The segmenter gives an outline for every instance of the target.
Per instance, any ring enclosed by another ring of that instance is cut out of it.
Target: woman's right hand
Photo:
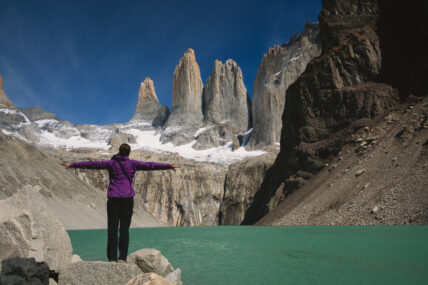
[[[70,168],[70,163],[61,163],[61,165],[66,166],[66,168]]]
[[[180,168],[180,166],[176,164],[173,164],[171,165],[174,169],[179,168]]]

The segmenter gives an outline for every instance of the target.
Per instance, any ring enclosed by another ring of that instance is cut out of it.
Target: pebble
[[[376,206],[370,211],[373,213],[375,213],[379,211],[381,209],[377,206]]]
[[[356,178],[357,177],[364,173],[365,172],[367,171],[364,169],[362,169],[358,171],[355,173]]]

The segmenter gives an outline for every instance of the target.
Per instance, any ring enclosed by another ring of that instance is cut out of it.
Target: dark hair
[[[119,148],[119,155],[124,156],[129,156],[131,149],[130,145],[129,145],[125,143],[123,144],[121,144]]]

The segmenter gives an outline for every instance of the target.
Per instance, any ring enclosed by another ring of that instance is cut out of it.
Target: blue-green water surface
[[[428,284],[428,226],[299,226],[277,227],[235,226],[215,226],[211,227],[147,228],[131,229],[129,253],[144,248],[158,248],[175,268],[181,268],[184,285],[199,284],[312,284]],[[106,260],[106,246],[107,234],[106,230],[68,230],[72,243],[74,252],[86,260]]]

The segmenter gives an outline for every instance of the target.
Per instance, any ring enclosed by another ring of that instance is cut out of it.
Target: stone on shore
[[[0,284],[3,285],[35,284],[49,284],[49,269],[48,265],[44,262],[38,262],[33,258],[22,258],[16,257],[2,261],[1,270],[0,280]]]
[[[179,268],[173,271],[173,272],[168,274],[165,278],[167,280],[177,285],[182,285],[181,276],[181,271]]]
[[[128,263],[137,265],[145,273],[149,272],[153,272],[163,277],[167,276],[168,274],[173,272],[174,270],[168,260],[163,256],[159,250],[153,249],[141,249],[129,255],[127,259]]]
[[[110,285],[126,284],[131,279],[138,275],[142,274],[142,272],[137,266],[123,263],[104,262],[96,261],[81,261],[83,262],[72,263],[62,270],[60,271],[59,276],[58,285]]]
[[[50,269],[57,272],[71,262],[72,248],[69,236],[61,223],[48,207],[45,203],[44,198],[39,192],[40,187],[26,186],[8,199],[0,200],[0,260],[5,260],[14,257],[28,258],[32,257],[39,262],[43,261],[47,263]]]
[[[141,274],[135,277],[127,282],[126,285],[172,285],[177,284],[167,280],[155,273],[144,273],[146,274]]]

